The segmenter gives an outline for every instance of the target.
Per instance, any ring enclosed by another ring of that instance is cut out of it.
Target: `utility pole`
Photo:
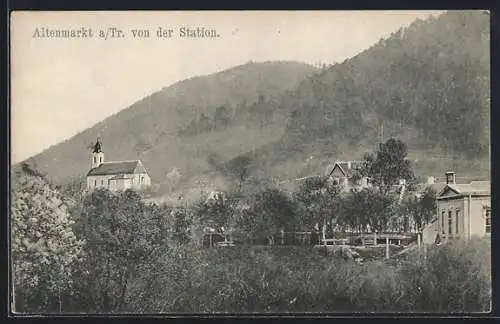
[[[390,257],[389,241],[389,237],[386,237],[386,259],[389,259]]]
[[[381,126],[380,139],[380,143],[383,144],[384,138],[384,128],[383,123],[382,121]]]

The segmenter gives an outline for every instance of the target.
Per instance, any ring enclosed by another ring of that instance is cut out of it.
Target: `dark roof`
[[[416,188],[416,192],[422,194],[424,193],[427,188],[430,188],[434,190],[437,196],[446,186],[446,184],[445,182],[441,182],[439,183],[434,183],[430,184],[424,183],[417,184]]]
[[[133,161],[126,161],[106,162],[102,163],[97,167],[90,170],[87,176],[109,175],[122,174],[145,173],[147,173],[146,169],[142,165],[142,163],[138,160]]]
[[[349,176],[354,169],[362,166],[363,162],[353,161],[338,161],[333,164],[329,165],[327,168],[327,175],[330,176],[336,167],[340,167],[342,173],[346,175],[344,176]]]

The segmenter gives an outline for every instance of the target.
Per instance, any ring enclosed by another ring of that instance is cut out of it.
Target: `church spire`
[[[92,155],[92,168],[96,168],[97,167],[102,163],[104,162],[104,154],[102,151],[102,145],[98,138],[95,144],[94,146],[93,144]]]
[[[93,148],[93,153],[101,153],[102,151],[101,144],[99,140],[99,138],[97,138],[97,140]]]

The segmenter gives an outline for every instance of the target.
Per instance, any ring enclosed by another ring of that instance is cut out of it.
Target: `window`
[[[442,211],[441,224],[442,234],[445,234],[445,212],[444,210]]]
[[[102,162],[102,155],[99,160],[100,162],[101,164]]]
[[[455,218],[456,232],[454,233],[458,234],[459,232],[459,223],[460,213],[460,209],[456,209],[456,220]]]
[[[94,165],[96,162],[97,161],[95,156],[93,157]]]
[[[452,211],[450,211],[452,210],[448,211],[448,234],[451,235],[452,233]]]
[[[94,187],[98,186],[97,185],[97,180],[94,180]]]
[[[485,229],[486,233],[491,233],[491,209],[488,207],[487,206],[485,217],[486,225]]]
[[[101,180],[101,185],[104,185],[104,180]]]

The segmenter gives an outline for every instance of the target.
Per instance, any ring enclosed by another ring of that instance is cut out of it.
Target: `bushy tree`
[[[175,243],[179,246],[186,244],[190,242],[192,237],[191,232],[191,226],[193,223],[193,219],[187,209],[182,207],[180,208],[176,208],[172,210],[171,215],[173,219],[172,238]]]
[[[364,156],[363,166],[359,170],[362,175],[369,178],[373,186],[378,188],[382,195],[386,195],[390,193],[394,185],[398,185],[400,179],[404,179],[409,186],[415,182],[415,176],[410,162],[407,158],[407,148],[405,143],[397,139],[390,139],[385,143],[380,145],[376,153],[372,154],[369,153]]]
[[[392,205],[394,200],[389,196],[384,196],[379,191],[372,188],[365,188],[361,190],[352,190],[342,201],[342,213],[339,222],[352,230],[365,231],[369,229],[381,232],[387,230],[389,222],[393,214]]]
[[[414,222],[415,228],[420,233],[426,225],[435,217],[436,209],[436,201],[435,199],[436,193],[431,187],[427,187],[421,197],[411,196],[404,201],[401,207],[401,211],[402,215],[408,216]]]
[[[331,183],[327,177],[311,177],[305,179],[293,196],[297,203],[299,219],[298,224],[302,229],[311,231],[318,225],[323,228],[323,233],[326,229],[326,224],[337,219],[339,215],[340,204],[339,199],[340,197],[341,185]]]
[[[274,188],[267,188],[260,193],[255,195],[251,201],[249,208],[242,211],[237,222],[238,227],[246,233],[247,237],[253,240],[258,241],[268,240],[269,244],[274,244],[274,235],[281,230],[287,230],[294,227],[296,215],[296,208],[294,202],[284,193],[278,189]]]
[[[154,264],[156,257],[161,254],[167,243],[168,218],[164,209],[154,205],[147,205],[141,201],[141,196],[133,191],[129,190],[115,194],[103,189],[90,192],[85,198],[75,230],[78,236],[86,239],[85,250],[86,254],[85,267],[80,274],[80,302],[96,312],[112,312],[119,311],[123,306],[126,300],[129,281],[136,276],[139,268],[145,265]]]
[[[17,303],[17,311],[64,311],[64,303],[65,297],[71,294],[73,272],[78,266],[83,254],[82,247],[84,242],[76,237],[72,229],[73,221],[70,216],[62,195],[57,191],[35,170],[25,164],[22,173],[16,179],[16,189],[12,192],[11,201],[11,226],[13,275],[15,295],[21,303]]]
[[[236,180],[238,184],[238,190],[241,191],[244,183],[250,175],[250,170],[252,161],[250,157],[246,155],[240,155],[233,159],[227,163],[226,168],[229,174],[233,175]]]

